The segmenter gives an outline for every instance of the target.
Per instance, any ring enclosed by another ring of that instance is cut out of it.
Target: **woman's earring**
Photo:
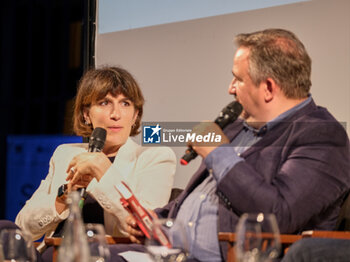
[[[84,118],[84,123],[85,125],[89,125],[89,122],[85,119]]]

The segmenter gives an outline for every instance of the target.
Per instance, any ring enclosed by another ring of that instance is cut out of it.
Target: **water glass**
[[[102,262],[109,261],[110,257],[110,253],[105,237],[105,231],[103,225],[99,224],[93,224],[89,223],[91,224],[85,224],[86,234],[90,249],[90,262]]]
[[[146,240],[146,245],[147,251],[153,261],[160,262],[160,261],[175,262],[179,262],[186,261],[189,252],[187,236],[185,230],[185,229],[180,221],[171,219],[154,219],[152,227],[151,238]]]
[[[246,214],[241,215],[236,230],[236,240],[235,251],[237,260],[241,262],[257,262],[274,261],[279,255],[281,248],[279,231],[275,216],[272,214],[254,213]]]
[[[19,229],[2,229],[0,235],[0,256],[4,261],[19,262],[32,262],[36,261],[36,255],[34,245],[32,241],[31,236],[25,232]]]

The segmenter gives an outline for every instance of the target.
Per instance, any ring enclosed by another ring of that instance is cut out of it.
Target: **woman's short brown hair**
[[[129,136],[137,135],[140,131],[139,130],[141,119],[143,112],[144,98],[139,86],[131,74],[126,70],[119,67],[112,67],[108,66],[97,69],[92,69],[86,72],[80,80],[75,101],[74,113],[73,117],[74,125],[74,132],[78,135],[85,137],[89,137],[91,134],[93,129],[92,125],[86,125],[84,117],[84,109],[89,108],[94,103],[103,98],[109,93],[115,96],[122,94],[133,102],[134,108],[138,111],[138,115],[134,125],[133,125]]]

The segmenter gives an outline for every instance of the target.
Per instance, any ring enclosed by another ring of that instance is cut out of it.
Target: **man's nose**
[[[234,79],[230,84],[228,89],[228,93],[232,95],[236,95],[236,89]]]

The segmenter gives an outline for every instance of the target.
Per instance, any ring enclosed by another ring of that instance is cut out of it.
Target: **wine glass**
[[[0,246],[2,259],[5,261],[18,262],[32,262],[36,261],[36,255],[34,245],[32,241],[31,236],[27,233],[19,229],[2,229],[0,235]]]
[[[235,249],[237,260],[241,262],[250,262],[273,261],[278,257],[281,249],[279,230],[274,214],[252,213],[248,214],[246,213],[240,217],[236,230],[236,242]]]
[[[160,262],[160,261],[175,262],[180,262],[185,261],[189,253],[189,246],[185,229],[183,225],[180,221],[172,219],[154,219],[153,222],[151,235],[150,239],[146,239],[146,245],[147,251],[153,261]]]
[[[85,228],[86,234],[90,249],[90,262],[100,262],[109,261],[110,257],[110,253],[105,237],[105,231],[103,225],[99,224],[94,224],[88,223],[90,224],[85,224]]]

